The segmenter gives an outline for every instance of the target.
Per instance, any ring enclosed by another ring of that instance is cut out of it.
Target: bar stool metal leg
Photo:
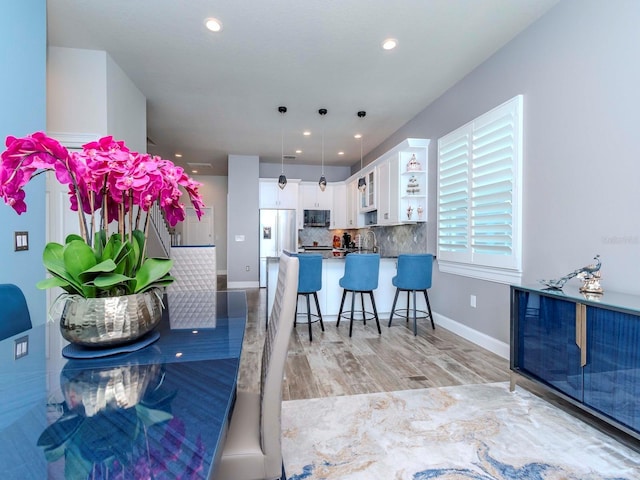
[[[314,297],[318,315],[321,328],[321,329],[324,333],[324,328],[322,316],[318,299],[317,293],[315,292],[313,292]]]
[[[392,307],[388,324],[388,327],[391,327],[391,325],[396,306],[397,300],[398,300],[399,292],[400,290],[396,288],[396,290]]]
[[[339,327],[340,322],[343,311],[344,304],[347,292],[346,290],[343,290],[343,293],[340,306],[336,324],[336,327]]]
[[[378,333],[381,334],[381,330],[378,315],[376,306],[374,298],[373,291],[368,292],[370,296],[375,319],[377,327]]]
[[[417,336],[417,308],[416,295],[416,291],[414,290],[412,291],[413,295],[413,314],[414,332],[414,336]]]
[[[435,325],[432,313],[428,296],[427,290],[424,290],[424,294],[428,311],[431,322],[432,328],[433,329],[435,330]]]
[[[352,335],[352,331],[354,315],[355,297],[355,292],[352,291],[351,300],[351,311],[350,320],[349,337],[353,336]]]
[[[312,341],[311,315],[310,308],[310,303],[309,294],[306,294],[307,312],[308,325],[309,337],[310,341]]]

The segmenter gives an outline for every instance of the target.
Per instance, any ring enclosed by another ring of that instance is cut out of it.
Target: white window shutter
[[[439,154],[438,231],[438,256],[444,263],[451,262],[472,266],[470,276],[484,278],[481,267],[521,272],[521,222],[522,112],[523,96],[517,96],[455,131],[441,138],[438,143]],[[452,271],[459,273],[465,269],[458,265]],[[496,280],[495,275],[487,275],[487,279]],[[504,277],[513,280],[511,273]],[[464,162],[467,167],[465,171],[461,166]]]
[[[470,189],[469,175],[470,161],[471,128],[462,128],[438,140],[439,157],[438,171],[438,258],[456,261],[460,261],[469,255],[470,225],[470,214],[468,200]]]

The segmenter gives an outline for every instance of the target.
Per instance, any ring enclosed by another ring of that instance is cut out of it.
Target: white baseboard
[[[227,285],[227,289],[242,289],[255,288],[259,288],[259,282],[257,281],[252,281],[250,282],[228,282]]]
[[[437,325],[442,327],[491,352],[503,358],[510,359],[510,345],[460,323],[440,314],[434,313],[434,321]]]

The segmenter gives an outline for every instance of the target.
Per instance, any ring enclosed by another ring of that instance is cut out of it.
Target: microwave
[[[304,210],[304,227],[330,227],[330,210]]]

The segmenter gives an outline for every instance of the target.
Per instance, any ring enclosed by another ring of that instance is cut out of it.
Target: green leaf
[[[83,288],[79,279],[73,277],[68,271],[64,259],[64,247],[58,243],[50,242],[45,247],[43,254],[43,264],[48,271],[53,275],[66,281],[73,290],[77,293],[83,296]]]
[[[87,270],[95,266],[97,262],[95,256],[93,249],[84,242],[79,240],[73,240],[65,246],[63,250],[63,254],[64,266],[69,275],[74,279],[74,283],[81,285],[85,283],[82,279],[81,274]],[[94,297],[96,292],[92,292],[92,287],[82,286],[83,296],[88,297]]]
[[[92,248],[87,245],[84,241],[78,240],[73,240],[65,246],[63,250],[63,258],[66,271],[75,278],[79,278],[81,273],[89,269],[97,264],[94,253]]]
[[[105,230],[98,230],[94,235],[94,249],[96,253],[97,259],[103,259],[103,252],[107,241],[106,234]]]
[[[74,240],[79,240],[83,242],[84,242],[84,238],[77,234],[69,234],[65,239],[65,244],[67,244]]]
[[[45,289],[56,287],[64,287],[69,286],[69,282],[59,277],[50,277],[42,280],[36,283],[36,288],[44,290]]]
[[[175,280],[175,278],[170,276],[171,275],[165,275],[165,276],[154,282],[148,285],[144,288],[141,290],[137,291],[137,293],[143,293],[155,288],[163,287],[171,285]]]
[[[138,247],[136,251],[136,257],[135,272],[140,268],[142,264],[144,259],[143,254],[145,248],[146,238],[144,232],[140,230],[133,230],[133,237]]]
[[[121,274],[115,273],[107,273],[109,274],[104,274],[97,277],[91,281],[87,282],[88,285],[93,285],[100,289],[108,289],[128,281],[132,279],[131,278]]]
[[[133,294],[146,290],[145,289],[150,285],[167,275],[172,267],[173,263],[172,259],[160,258],[148,258],[142,265],[138,271],[135,278],[136,282]]]
[[[117,266],[116,273],[124,274],[132,278],[135,274],[135,271],[132,267],[133,261],[131,260],[132,256],[132,248],[131,243],[125,242],[119,254],[117,259],[115,259]]]
[[[94,279],[101,276],[105,274],[112,273],[116,269],[116,265],[112,260],[108,259],[103,262],[101,262],[86,270],[82,272],[79,276],[84,285],[90,285]]]

